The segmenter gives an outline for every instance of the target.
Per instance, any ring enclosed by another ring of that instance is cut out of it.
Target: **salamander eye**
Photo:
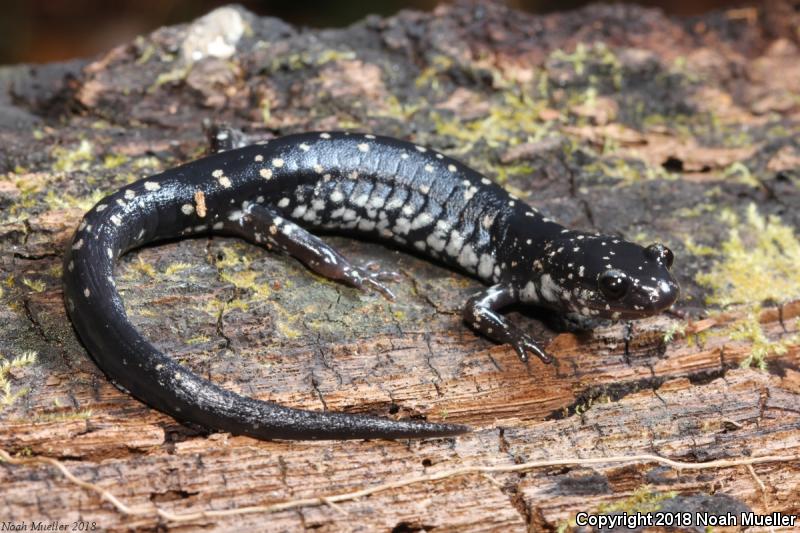
[[[608,270],[599,276],[598,281],[598,287],[608,301],[613,301],[618,300],[624,297],[627,293],[630,287],[630,281],[625,274],[617,270]]]
[[[645,254],[649,259],[657,261],[665,265],[667,269],[671,268],[674,260],[674,256],[670,249],[659,243],[648,246],[645,250]]]

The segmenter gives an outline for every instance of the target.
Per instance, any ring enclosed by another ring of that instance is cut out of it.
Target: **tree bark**
[[[454,4],[429,13],[404,11],[390,18],[371,17],[345,29],[303,29],[227,7],[191,24],[164,28],[89,61],[0,69],[0,251],[0,448],[15,458],[56,458],[78,478],[104,489],[141,513],[126,514],[90,490],[76,486],[50,464],[0,462],[0,521],[88,521],[103,530],[211,529],[549,531],[577,530],[576,513],[692,510],[800,514],[800,244],[800,99],[799,15],[792,2],[769,2],[763,7],[714,12],[694,19],[673,19],[656,10],[618,4],[534,17],[496,4]],[[350,129],[412,139],[460,159],[496,179],[546,214],[571,227],[619,234],[642,243],[665,242],[676,254],[674,271],[683,288],[678,312],[632,323],[601,326],[587,334],[554,333],[526,309],[512,309],[513,320],[545,342],[560,364],[520,363],[512,349],[480,339],[460,321],[460,307],[480,284],[443,267],[374,243],[329,237],[348,258],[391,265],[404,274],[394,303],[319,279],[295,261],[229,238],[185,240],[140,250],[122,258],[117,277],[130,318],[157,346],[204,376],[241,393],[290,406],[464,423],[476,429],[463,437],[419,442],[264,442],[186,427],[115,389],[88,357],[66,319],[60,284],[60,258],[82,213],[106,192],[204,153],[203,121],[225,122],[266,138],[303,130]],[[424,481],[329,505],[313,503],[282,511],[171,520],[155,512],[216,511],[335,494],[465,466],[505,466],[552,459],[576,459],[576,464]],[[795,457],[748,466],[679,470],[647,461],[581,465],[579,459],[650,454],[690,463],[767,456]]]

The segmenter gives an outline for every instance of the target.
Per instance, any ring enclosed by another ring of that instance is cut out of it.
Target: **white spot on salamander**
[[[478,264],[478,258],[475,251],[471,245],[468,244],[464,246],[459,254],[457,261],[463,267],[469,269],[473,267]]]
[[[332,192],[330,196],[330,200],[334,203],[338,203],[337,204],[342,202],[344,198],[341,190],[337,188]]]
[[[110,218],[111,222],[117,226],[120,226],[122,222],[120,217],[117,215],[112,215]]]
[[[358,228],[363,231],[370,231],[374,229],[376,224],[375,222],[370,220],[363,219],[359,221]]]
[[[429,225],[433,222],[433,218],[430,214],[426,212],[422,212],[412,221],[411,225],[411,229],[415,230]]]
[[[303,143],[299,145],[299,148],[304,152],[309,150],[310,148],[311,147],[307,144]]]
[[[369,145],[366,143],[360,143],[362,144],[358,144],[358,150],[364,153],[368,152],[369,150]]]
[[[487,254],[482,254],[479,264],[478,269],[478,275],[484,278],[488,278],[492,273],[493,269],[495,265],[494,259],[491,255]]]
[[[456,172],[457,169],[455,165],[451,164],[449,164],[448,167],[447,167],[450,172]]]
[[[124,194],[124,198],[130,201],[131,200],[135,198],[136,194],[134,190],[128,189],[127,189]]]
[[[539,299],[538,294],[536,289],[536,285],[533,281],[529,281],[523,288],[520,292],[520,297],[523,302],[528,303],[536,303]]]
[[[410,221],[406,218],[401,217],[396,220],[394,229],[392,230],[396,233],[405,235],[409,233],[410,227]]]
[[[280,158],[276,158],[272,160],[272,165],[277,168],[280,168],[284,166],[284,160]]]
[[[553,281],[552,277],[548,274],[544,274],[541,278],[541,291],[542,297],[551,302],[556,302],[561,291],[560,287]]]
[[[144,184],[145,189],[149,191],[156,191],[160,189],[161,187],[159,183],[158,182],[150,181],[146,181]]]
[[[85,288],[83,292],[85,297],[88,298],[90,297],[91,293],[89,288]]]
[[[456,230],[452,230],[450,234],[450,238],[446,246],[446,250],[449,255],[454,257],[458,255],[464,243],[464,239],[462,235]]]
[[[191,215],[194,211],[194,206],[191,204],[186,203],[188,204],[184,204],[181,206],[181,210],[184,215]]]
[[[267,168],[263,168],[259,170],[259,175],[263,178],[267,180],[271,179],[273,175],[273,173],[271,169]]]

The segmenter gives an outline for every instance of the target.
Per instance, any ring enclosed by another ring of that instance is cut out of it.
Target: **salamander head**
[[[575,232],[568,232],[546,245],[544,257],[533,268],[540,271],[538,287],[541,303],[557,307],[588,317],[615,319],[629,319],[655,315],[671,307],[679,295],[679,286],[669,271],[673,262],[673,253],[660,243],[644,247],[615,237]]]

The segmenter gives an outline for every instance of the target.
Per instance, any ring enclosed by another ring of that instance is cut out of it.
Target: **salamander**
[[[152,242],[211,234],[239,237],[265,248],[287,253],[321,276],[361,289],[393,297],[387,284],[396,275],[356,265],[311,232],[324,230],[386,241],[474,276],[488,287],[469,298],[463,308],[463,321],[490,340],[511,345],[523,362],[532,355],[548,363],[552,359],[536,340],[516,327],[500,311],[517,302],[541,307],[556,315],[576,319],[636,319],[667,310],[678,297],[679,287],[670,272],[674,254],[662,243],[644,247],[615,236],[566,229],[465,164],[429,148],[388,137],[346,132],[314,132],[290,135],[241,147],[228,146],[228,133],[220,132],[221,149],[216,153],[127,185],[99,201],[83,218],[65,252],[63,282],[67,313],[88,353],[116,386],[156,409],[184,422],[262,439],[311,439],[416,438],[449,436],[469,431],[468,426],[294,409],[236,394],[200,377],[154,347],[130,323],[114,278],[114,265],[121,255]]]

